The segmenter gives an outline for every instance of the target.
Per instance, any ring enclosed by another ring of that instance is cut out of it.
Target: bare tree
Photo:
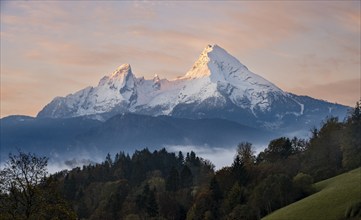
[[[19,151],[17,155],[9,154],[9,160],[5,163],[4,167],[0,172],[0,199],[2,208],[0,210],[0,217],[5,215],[9,216],[13,219],[29,219],[37,210],[36,210],[41,202],[41,193],[38,188],[39,184],[43,183],[44,180],[47,173],[47,166],[48,158],[44,157],[39,157],[34,154],[26,153]]]

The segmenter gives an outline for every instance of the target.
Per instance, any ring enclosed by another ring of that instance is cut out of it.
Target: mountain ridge
[[[147,80],[142,77],[137,78],[133,73],[129,64],[123,64],[112,73],[102,78],[97,87],[89,87],[64,97],[56,98],[46,106],[38,113],[37,117],[63,118],[83,116],[88,116],[98,119],[105,120],[117,114],[128,112],[155,116],[164,115],[189,118],[222,118],[250,126],[271,129],[287,129],[294,123],[302,121],[302,125],[297,127],[305,127],[310,114],[315,115],[319,118],[313,125],[318,125],[321,120],[330,115],[345,117],[348,107],[319,100],[323,107],[309,110],[313,106],[301,101],[310,99],[305,99],[284,91],[262,77],[252,72],[244,65],[222,48],[217,45],[208,45],[202,52],[198,59],[184,76],[172,80],[161,79],[157,76]],[[304,115],[305,109],[309,109],[308,115]]]

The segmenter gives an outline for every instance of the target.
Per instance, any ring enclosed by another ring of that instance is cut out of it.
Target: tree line
[[[243,142],[239,144],[232,165],[215,171],[213,163],[197,156],[194,152],[180,153],[168,152],[164,149],[151,152],[147,149],[137,151],[132,155],[120,152],[113,156],[108,154],[103,163],[63,171],[50,175],[46,173],[47,158],[21,152],[17,155],[10,155],[9,160],[0,174],[0,219],[171,219],[177,220],[218,219],[259,219],[275,210],[308,196],[315,192],[312,186],[314,182],[320,181],[361,166],[361,105],[358,103],[342,123],[336,118],[327,118],[320,129],[313,129],[309,140],[283,137],[271,141],[263,151],[256,155],[251,143]]]

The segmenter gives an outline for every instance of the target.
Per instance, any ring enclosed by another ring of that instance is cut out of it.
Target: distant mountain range
[[[123,64],[112,73],[102,78],[97,87],[88,87],[65,97],[56,97],[39,112],[36,118],[21,116],[12,116],[1,119],[1,151],[6,152],[17,147],[37,151],[43,151],[50,155],[93,149],[104,153],[116,148],[132,149],[142,147],[151,147],[173,145],[195,145],[224,147],[235,146],[239,141],[266,142],[279,135],[304,135],[328,116],[335,116],[344,119],[349,107],[320,100],[305,96],[298,96],[284,91],[260,76],[251,72],[234,57],[217,45],[208,45],[189,71],[183,76],[173,80],[161,79],[157,76],[149,80],[134,75],[129,64]]]
[[[62,119],[56,118],[34,118],[26,116],[12,116],[1,119],[1,152],[8,152],[13,151],[18,148],[24,150],[32,152],[36,152],[53,157],[57,156],[71,158],[81,155],[84,157],[91,157],[87,154],[97,153],[103,155],[109,152],[118,152],[121,150],[127,152],[133,152],[133,150],[147,147],[151,150],[169,146],[197,146],[226,148],[230,146],[235,146],[242,141],[247,141],[258,144],[264,143],[268,140],[277,136],[275,133],[238,124],[238,123],[222,119],[191,119],[177,118],[166,116],[157,116],[157,117],[128,113],[117,115],[103,122],[85,117],[78,117]],[[2,154],[1,157],[7,157],[7,154]]]
[[[173,80],[161,79],[157,76],[148,81],[142,77],[138,78],[133,74],[129,64],[124,64],[111,74],[102,78],[97,87],[89,87],[64,97],[57,97],[37,114],[39,118],[66,118],[82,116],[103,120],[107,119],[117,114],[128,112],[153,116],[166,115],[174,117],[198,119],[205,118],[214,118],[225,119],[245,125],[272,130],[297,131],[317,125],[327,116],[331,115],[344,117],[348,107],[303,96],[299,96],[285,92],[270,82],[250,71],[234,57],[217,45],[208,45],[189,71],[183,76]]]

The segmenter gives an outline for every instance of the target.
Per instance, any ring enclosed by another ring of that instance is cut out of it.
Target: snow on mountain
[[[142,77],[138,78],[133,74],[129,64],[124,64],[119,67],[111,74],[102,78],[97,87],[88,87],[68,96],[56,98],[39,112],[38,117],[64,118],[88,115],[96,116],[105,115],[109,117],[118,113],[130,112],[153,115],[171,115],[179,117],[198,118],[223,118],[247,124],[258,125],[265,127],[280,127],[290,115],[297,117],[303,116],[306,103],[302,103],[296,96],[285,92],[260,76],[250,71],[234,57],[217,45],[208,45],[189,71],[184,76],[173,80],[161,79],[156,75],[153,79],[146,80]],[[327,108],[339,109],[330,103]]]
[[[216,45],[209,45],[204,50],[198,60],[193,66],[191,70],[187,72],[184,78],[189,79],[194,79],[208,77],[211,84],[217,85],[217,91],[224,91],[232,101],[236,105],[243,108],[249,108],[253,109],[257,106],[264,110],[270,107],[270,101],[267,94],[271,92],[283,96],[288,96],[283,91],[271,83],[259,76],[251,72],[235,58],[228,53],[223,49]],[[248,105],[243,101],[249,101]]]

